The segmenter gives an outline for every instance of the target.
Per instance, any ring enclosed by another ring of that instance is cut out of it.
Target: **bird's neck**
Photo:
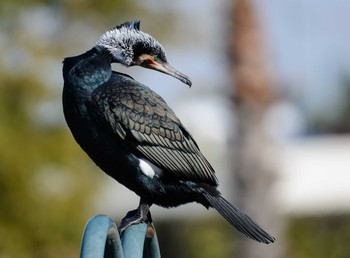
[[[100,49],[94,48],[81,55],[64,59],[63,71],[64,76],[65,84],[70,85],[74,88],[79,91],[83,91],[86,93],[90,93],[98,87],[104,83],[109,80],[112,72],[111,67],[111,59],[109,55]]]

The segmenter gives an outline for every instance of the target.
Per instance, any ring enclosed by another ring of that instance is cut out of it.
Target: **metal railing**
[[[86,225],[84,231],[81,245],[80,258],[160,258],[160,252],[156,233],[153,226],[149,226],[145,223],[136,224],[126,228],[122,235],[120,236],[117,228],[113,220],[109,217],[105,215],[96,215],[89,220]]]

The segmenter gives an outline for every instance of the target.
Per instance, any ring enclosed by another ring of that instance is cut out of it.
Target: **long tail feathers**
[[[267,244],[275,242],[275,238],[269,234],[265,231],[245,213],[230,203],[224,198],[221,196],[213,196],[208,193],[204,193],[204,196],[211,205],[214,208],[232,225],[239,231],[248,237],[259,242]]]

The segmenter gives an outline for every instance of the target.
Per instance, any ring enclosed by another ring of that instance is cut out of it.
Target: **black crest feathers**
[[[119,25],[114,28],[118,29],[123,28],[123,27],[137,30],[140,30],[140,20],[135,20],[131,21],[128,21]]]

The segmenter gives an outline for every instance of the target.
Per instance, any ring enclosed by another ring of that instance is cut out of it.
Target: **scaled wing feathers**
[[[172,173],[181,179],[204,183],[217,186],[217,179],[215,175],[214,170],[199,150],[198,146],[171,109],[167,105],[161,97],[146,87],[135,83],[133,80],[128,80],[128,84],[123,83],[123,86],[112,85],[107,83],[102,85],[93,93],[92,100],[95,112],[99,113],[98,117],[103,117],[105,121],[100,121],[112,131],[116,137],[120,137],[125,140],[130,147],[138,150],[141,155],[159,167],[166,173]]]

